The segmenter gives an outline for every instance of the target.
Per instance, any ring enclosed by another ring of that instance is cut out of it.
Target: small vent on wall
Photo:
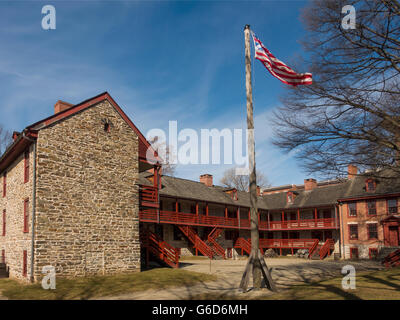
[[[102,122],[104,126],[104,131],[108,133],[111,131],[112,124],[110,120],[105,118],[104,119],[103,117]]]

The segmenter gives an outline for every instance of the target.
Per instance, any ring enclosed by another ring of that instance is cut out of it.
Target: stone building
[[[203,255],[212,258],[232,258],[250,253],[250,204],[248,192],[214,185],[212,175],[204,174],[196,181],[161,175],[160,159],[137,128],[107,92],[97,96],[75,105],[57,101],[53,115],[13,134],[14,141],[0,158],[0,207],[2,226],[0,237],[1,262],[6,264],[10,277],[28,281],[40,280],[44,266],[54,266],[59,276],[72,277],[99,274],[109,274],[141,271],[141,262],[155,259],[176,268],[182,255]],[[305,179],[303,185],[289,185],[258,190],[258,215],[260,234],[260,247],[262,251],[272,248],[279,254],[295,254],[300,249],[308,252],[307,258],[322,259],[334,253],[343,258],[370,258],[399,248],[400,219],[398,201],[400,194],[400,179],[386,179],[387,172],[369,173],[358,175],[356,167],[350,165],[348,179],[318,182],[313,179]]]
[[[0,206],[2,214],[2,234],[0,238],[0,247],[3,262],[7,265],[10,277],[37,281],[42,275],[42,268],[47,265],[54,266],[58,274],[69,277],[97,274],[106,274],[140,271],[139,210],[139,192],[137,183],[139,171],[151,168],[145,161],[145,154],[139,150],[146,150],[149,145],[146,140],[108,93],[104,93],[73,106],[61,101],[56,102],[54,115],[29,126],[20,133],[14,132],[14,141],[0,159],[0,172],[2,188],[0,196]]]

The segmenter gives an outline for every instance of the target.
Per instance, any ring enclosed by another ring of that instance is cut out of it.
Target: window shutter
[[[24,231],[25,233],[29,232],[29,200],[30,199],[26,199],[24,202]]]
[[[27,252],[25,249],[23,252],[23,276],[26,277],[27,275]]]

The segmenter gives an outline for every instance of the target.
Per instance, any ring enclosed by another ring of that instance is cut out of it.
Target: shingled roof
[[[375,192],[366,192],[365,183],[370,176],[368,173],[330,185],[319,186],[311,190],[299,189],[294,189],[295,197],[293,203],[288,203],[287,200],[286,192],[282,192],[263,195],[258,197],[257,205],[259,209],[269,210],[290,209],[324,206],[331,206],[335,204],[339,201],[344,201],[359,198],[377,197],[385,195],[396,194],[400,194],[400,179],[396,179],[391,172],[392,179],[382,178],[389,176],[387,171],[381,178],[374,178],[376,182],[376,188]],[[160,191],[160,195],[209,202],[245,207],[250,207],[250,198],[248,192],[238,191],[238,200],[233,200],[230,195],[224,192],[231,189],[218,186],[213,186],[209,187],[200,182],[191,180],[168,176],[162,176],[162,187]],[[139,184],[151,185],[151,182],[145,177],[152,176],[147,171],[140,174]],[[376,177],[376,171],[373,175]]]

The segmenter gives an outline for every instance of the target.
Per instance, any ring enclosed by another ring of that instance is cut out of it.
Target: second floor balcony
[[[139,213],[139,220],[142,222],[149,222],[198,226],[217,227],[237,229],[250,229],[250,219],[247,219],[208,215],[170,211],[151,209],[142,209]],[[339,229],[339,224],[335,218],[325,218],[323,219],[311,219],[283,221],[259,221],[259,230],[266,231],[291,230],[322,229]]]

